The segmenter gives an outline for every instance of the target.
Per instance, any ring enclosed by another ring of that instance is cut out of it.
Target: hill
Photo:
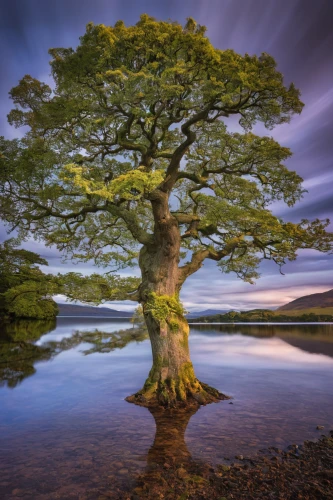
[[[84,306],[73,304],[58,304],[59,311],[58,316],[72,316],[91,317],[98,316],[120,318],[130,318],[133,316],[133,312],[129,312],[119,311],[105,307]]]
[[[333,316],[333,307],[312,307],[314,308],[298,309],[285,311],[281,311],[281,312],[278,310],[274,311],[275,315],[280,315],[284,314],[290,316],[297,316],[307,314],[313,314],[319,317],[323,316],[324,315],[329,315]]]
[[[208,310],[190,312],[185,316],[189,319],[204,316],[208,316],[220,314],[224,314],[230,311],[228,310],[224,310],[206,309]]]
[[[282,306],[277,309],[277,311],[291,311],[308,309],[319,308],[324,308],[333,307],[333,289],[326,292],[313,294],[301,297]]]

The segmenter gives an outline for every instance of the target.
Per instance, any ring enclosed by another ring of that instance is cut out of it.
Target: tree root
[[[159,383],[151,384],[147,381],[143,389],[132,395],[125,398],[126,401],[143,407],[152,408],[162,407],[167,408],[185,408],[196,407],[225,400],[231,399],[231,397],[224,394],[212,387],[195,379],[195,384],[192,384],[181,391],[177,390],[171,382],[167,383]]]

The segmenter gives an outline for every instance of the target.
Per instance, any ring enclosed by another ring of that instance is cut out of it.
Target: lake
[[[38,499],[66,499],[127,498],[125,493],[135,487],[137,477],[152,465],[168,462],[205,461],[212,464],[232,462],[236,455],[250,456],[262,449],[272,446],[282,449],[292,443],[300,444],[307,439],[316,439],[333,428],[333,324],[297,324],[279,325],[267,324],[191,325],[190,345],[192,361],[198,378],[234,398],[188,412],[156,412],[127,403],[124,398],[141,388],[151,366],[150,344],[144,333],[136,334],[127,321],[98,318],[58,318],[57,322],[21,322],[4,328],[0,335],[0,498],[4,500],[20,498]],[[317,430],[317,425],[325,427],[323,431]]]

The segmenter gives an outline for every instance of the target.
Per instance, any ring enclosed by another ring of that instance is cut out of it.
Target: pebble
[[[220,465],[220,469],[225,472],[230,470],[231,468],[231,467],[226,465],[222,465],[221,467]]]
[[[243,455],[239,454],[241,455],[236,455],[235,458],[239,460],[243,460],[244,459]]]
[[[124,464],[123,463],[118,461],[119,462],[114,462],[114,464],[113,464],[115,468],[123,468],[124,466]]]
[[[177,476],[181,479],[185,477],[186,475],[187,477],[187,471],[183,468],[179,468],[177,471]]]
[[[317,425],[316,429],[319,430],[320,430],[324,429],[324,426],[320,425]]]
[[[20,495],[24,494],[24,490],[16,488],[17,489],[12,490],[12,494],[16,496],[20,496]]]

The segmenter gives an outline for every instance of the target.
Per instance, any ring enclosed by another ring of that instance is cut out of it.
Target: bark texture
[[[152,346],[153,364],[148,377],[142,389],[137,393],[127,398],[127,401],[147,407],[161,406],[170,407],[205,404],[228,398],[215,389],[201,382],[196,378],[190,357],[188,344],[189,328],[179,300],[179,293],[181,284],[179,264],[181,238],[177,220],[169,211],[167,194],[159,191],[152,200],[153,209],[155,220],[155,245],[144,245],[141,251],[139,262],[142,274],[142,283],[140,289],[140,298]]]

